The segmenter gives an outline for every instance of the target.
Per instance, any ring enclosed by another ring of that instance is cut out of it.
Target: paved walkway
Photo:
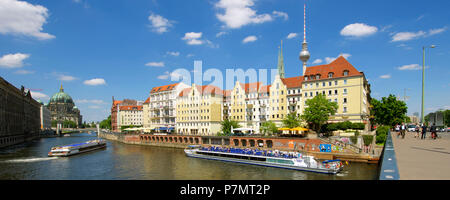
[[[399,172],[400,180],[450,180],[450,133],[437,133],[441,137],[433,141],[430,137],[431,133],[427,133],[427,138],[424,140],[414,138],[415,133],[406,133],[405,139],[397,138],[397,132],[392,132],[392,138],[394,146],[397,162]]]

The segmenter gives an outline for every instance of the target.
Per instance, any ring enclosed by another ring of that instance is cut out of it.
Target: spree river
[[[43,138],[27,143],[0,150],[0,180],[7,180],[357,180],[375,180],[377,173],[377,165],[362,163],[350,163],[345,167],[343,172],[337,175],[329,175],[298,171],[241,164],[193,158],[186,157],[182,149],[134,145],[130,145],[112,141],[107,141],[107,149],[66,157],[46,157],[52,146],[76,143],[96,139],[96,134],[78,133],[67,137]]]

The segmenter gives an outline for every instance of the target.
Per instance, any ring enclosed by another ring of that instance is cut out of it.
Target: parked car
[[[407,131],[410,132],[415,132],[416,130],[416,125],[408,125],[407,127]]]

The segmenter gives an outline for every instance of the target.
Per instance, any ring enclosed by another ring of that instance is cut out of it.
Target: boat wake
[[[0,162],[7,163],[23,163],[36,162],[52,160],[59,158],[57,157],[44,157],[42,158],[29,158],[17,159],[13,159],[9,160],[1,161]]]

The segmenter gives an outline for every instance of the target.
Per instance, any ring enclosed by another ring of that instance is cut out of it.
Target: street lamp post
[[[424,120],[424,91],[425,75],[425,49],[428,48],[433,48],[437,47],[434,45],[432,45],[428,47],[424,46],[423,47],[423,61],[422,78],[422,99],[421,116],[421,121],[422,123],[426,122]]]

